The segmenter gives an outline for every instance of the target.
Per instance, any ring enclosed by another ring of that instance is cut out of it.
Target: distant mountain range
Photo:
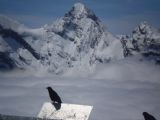
[[[42,70],[58,74],[63,72],[71,68],[75,68],[90,69],[98,63],[104,64],[114,60],[114,61],[123,59],[130,56],[140,56],[145,59],[153,61],[156,63],[160,63],[160,30],[156,29],[151,26],[146,22],[141,23],[138,27],[135,28],[130,36],[125,35],[115,36],[109,32],[107,30],[97,16],[89,9],[84,5],[80,3],[76,3],[64,16],[58,19],[51,24],[47,24],[40,28],[34,29],[29,28],[20,23],[5,16],[0,16],[0,70],[21,69],[29,69]]]

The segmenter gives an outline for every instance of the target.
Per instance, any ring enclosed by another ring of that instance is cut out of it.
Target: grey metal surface
[[[36,118],[37,117],[13,116],[13,115],[3,115],[3,114],[0,114],[0,120],[50,120],[50,119],[41,119],[41,118]],[[58,120],[58,119],[54,119],[54,120]],[[52,119],[53,120],[53,119]]]

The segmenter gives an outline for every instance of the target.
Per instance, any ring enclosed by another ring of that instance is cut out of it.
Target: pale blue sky
[[[152,25],[156,27],[160,28],[160,0],[0,0],[0,14],[6,15],[18,20],[20,22],[30,27],[39,27],[44,25],[45,24],[50,23],[57,18],[62,16],[69,10],[70,10],[74,3],[79,2],[81,2],[85,4],[88,8],[92,9],[95,13],[105,25],[108,29],[110,31],[113,33],[117,34],[121,34],[130,33],[134,28],[134,27],[142,21],[147,21]]]

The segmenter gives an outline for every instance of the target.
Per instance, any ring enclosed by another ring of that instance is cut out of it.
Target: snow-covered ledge
[[[69,104],[63,103],[61,104],[61,108],[60,110],[56,110],[54,106],[49,102],[47,102],[43,104],[42,108],[39,113],[38,116],[39,118],[52,119],[70,120],[88,120],[90,113],[93,107],[93,106],[80,105],[74,104]]]

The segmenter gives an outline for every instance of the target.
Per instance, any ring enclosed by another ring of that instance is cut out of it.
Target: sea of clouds
[[[151,63],[145,62],[139,62],[135,60],[130,60],[126,59],[121,61],[116,62],[112,62],[105,65],[97,65],[92,72],[79,72],[75,70],[70,71],[65,74],[60,76],[39,72],[34,73],[31,71],[25,72],[19,71],[0,73],[0,113],[3,114],[15,115],[26,116],[37,116],[44,102],[49,101],[48,93],[46,89],[47,86],[51,86],[55,90],[56,90],[61,97],[64,103],[76,104],[89,105],[93,106],[93,110],[91,113],[90,120],[143,120],[142,112],[146,111],[152,114],[158,119],[160,119],[160,70],[160,66],[154,65]]]

